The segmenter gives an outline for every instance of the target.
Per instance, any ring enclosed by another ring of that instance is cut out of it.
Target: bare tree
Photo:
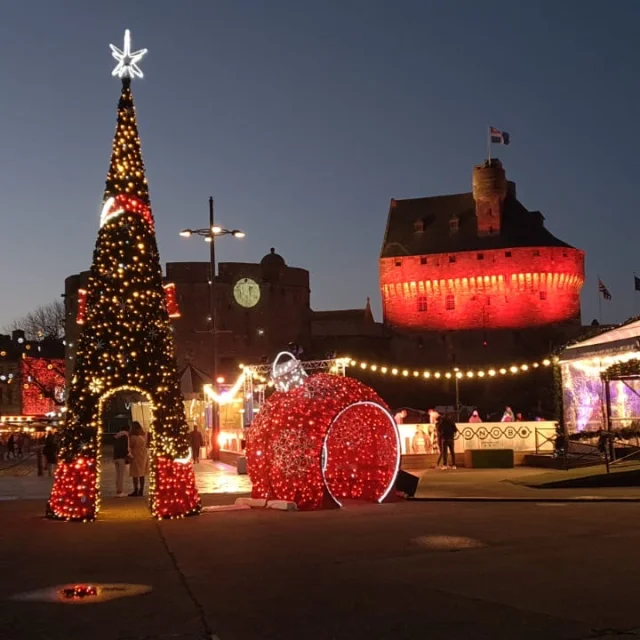
[[[6,327],[4,331],[23,330],[27,340],[41,340],[47,338],[52,338],[63,339],[65,332],[65,310],[64,303],[59,300],[55,300],[49,304],[38,307],[21,318],[15,320]]]

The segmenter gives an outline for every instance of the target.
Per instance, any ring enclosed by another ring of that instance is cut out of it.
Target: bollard
[[[39,476],[43,476],[44,471],[43,460],[43,454],[42,450],[39,446],[36,453],[37,465],[37,475]]]

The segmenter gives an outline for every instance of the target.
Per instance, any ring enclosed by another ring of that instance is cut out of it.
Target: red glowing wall
[[[380,259],[380,282],[385,322],[396,327],[427,330],[513,329],[538,326],[577,319],[580,315],[580,293],[584,280],[584,252],[573,248],[553,247],[527,247],[420,256],[408,256]]]
[[[64,373],[64,362],[60,360],[24,357],[21,363],[22,397],[22,415],[44,415],[52,411],[59,409],[60,405],[56,403],[56,398],[61,401],[63,396],[65,382]]]

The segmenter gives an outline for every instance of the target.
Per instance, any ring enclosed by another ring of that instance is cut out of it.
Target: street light
[[[207,228],[191,229],[185,229],[179,232],[181,237],[189,238],[194,235],[202,237],[210,246],[210,274],[209,285],[210,327],[209,331],[212,335],[212,369],[211,382],[213,390],[217,393],[218,376],[217,371],[218,367],[217,338],[218,333],[217,326],[216,297],[216,272],[215,239],[220,236],[229,235],[239,239],[244,238],[246,234],[239,229],[228,230],[214,223],[214,199],[209,197],[209,224]],[[214,401],[212,407],[212,459],[219,460],[219,423],[218,404]]]

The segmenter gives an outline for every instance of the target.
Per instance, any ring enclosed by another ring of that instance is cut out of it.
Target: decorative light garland
[[[448,370],[422,370],[406,368],[395,366],[371,364],[365,361],[357,361],[349,358],[347,366],[385,375],[389,374],[394,377],[413,378],[425,380],[433,380],[458,378],[456,379],[492,378],[500,376],[520,374],[551,366],[557,360],[546,358],[541,360],[507,367],[488,367],[480,369],[458,367]]]

